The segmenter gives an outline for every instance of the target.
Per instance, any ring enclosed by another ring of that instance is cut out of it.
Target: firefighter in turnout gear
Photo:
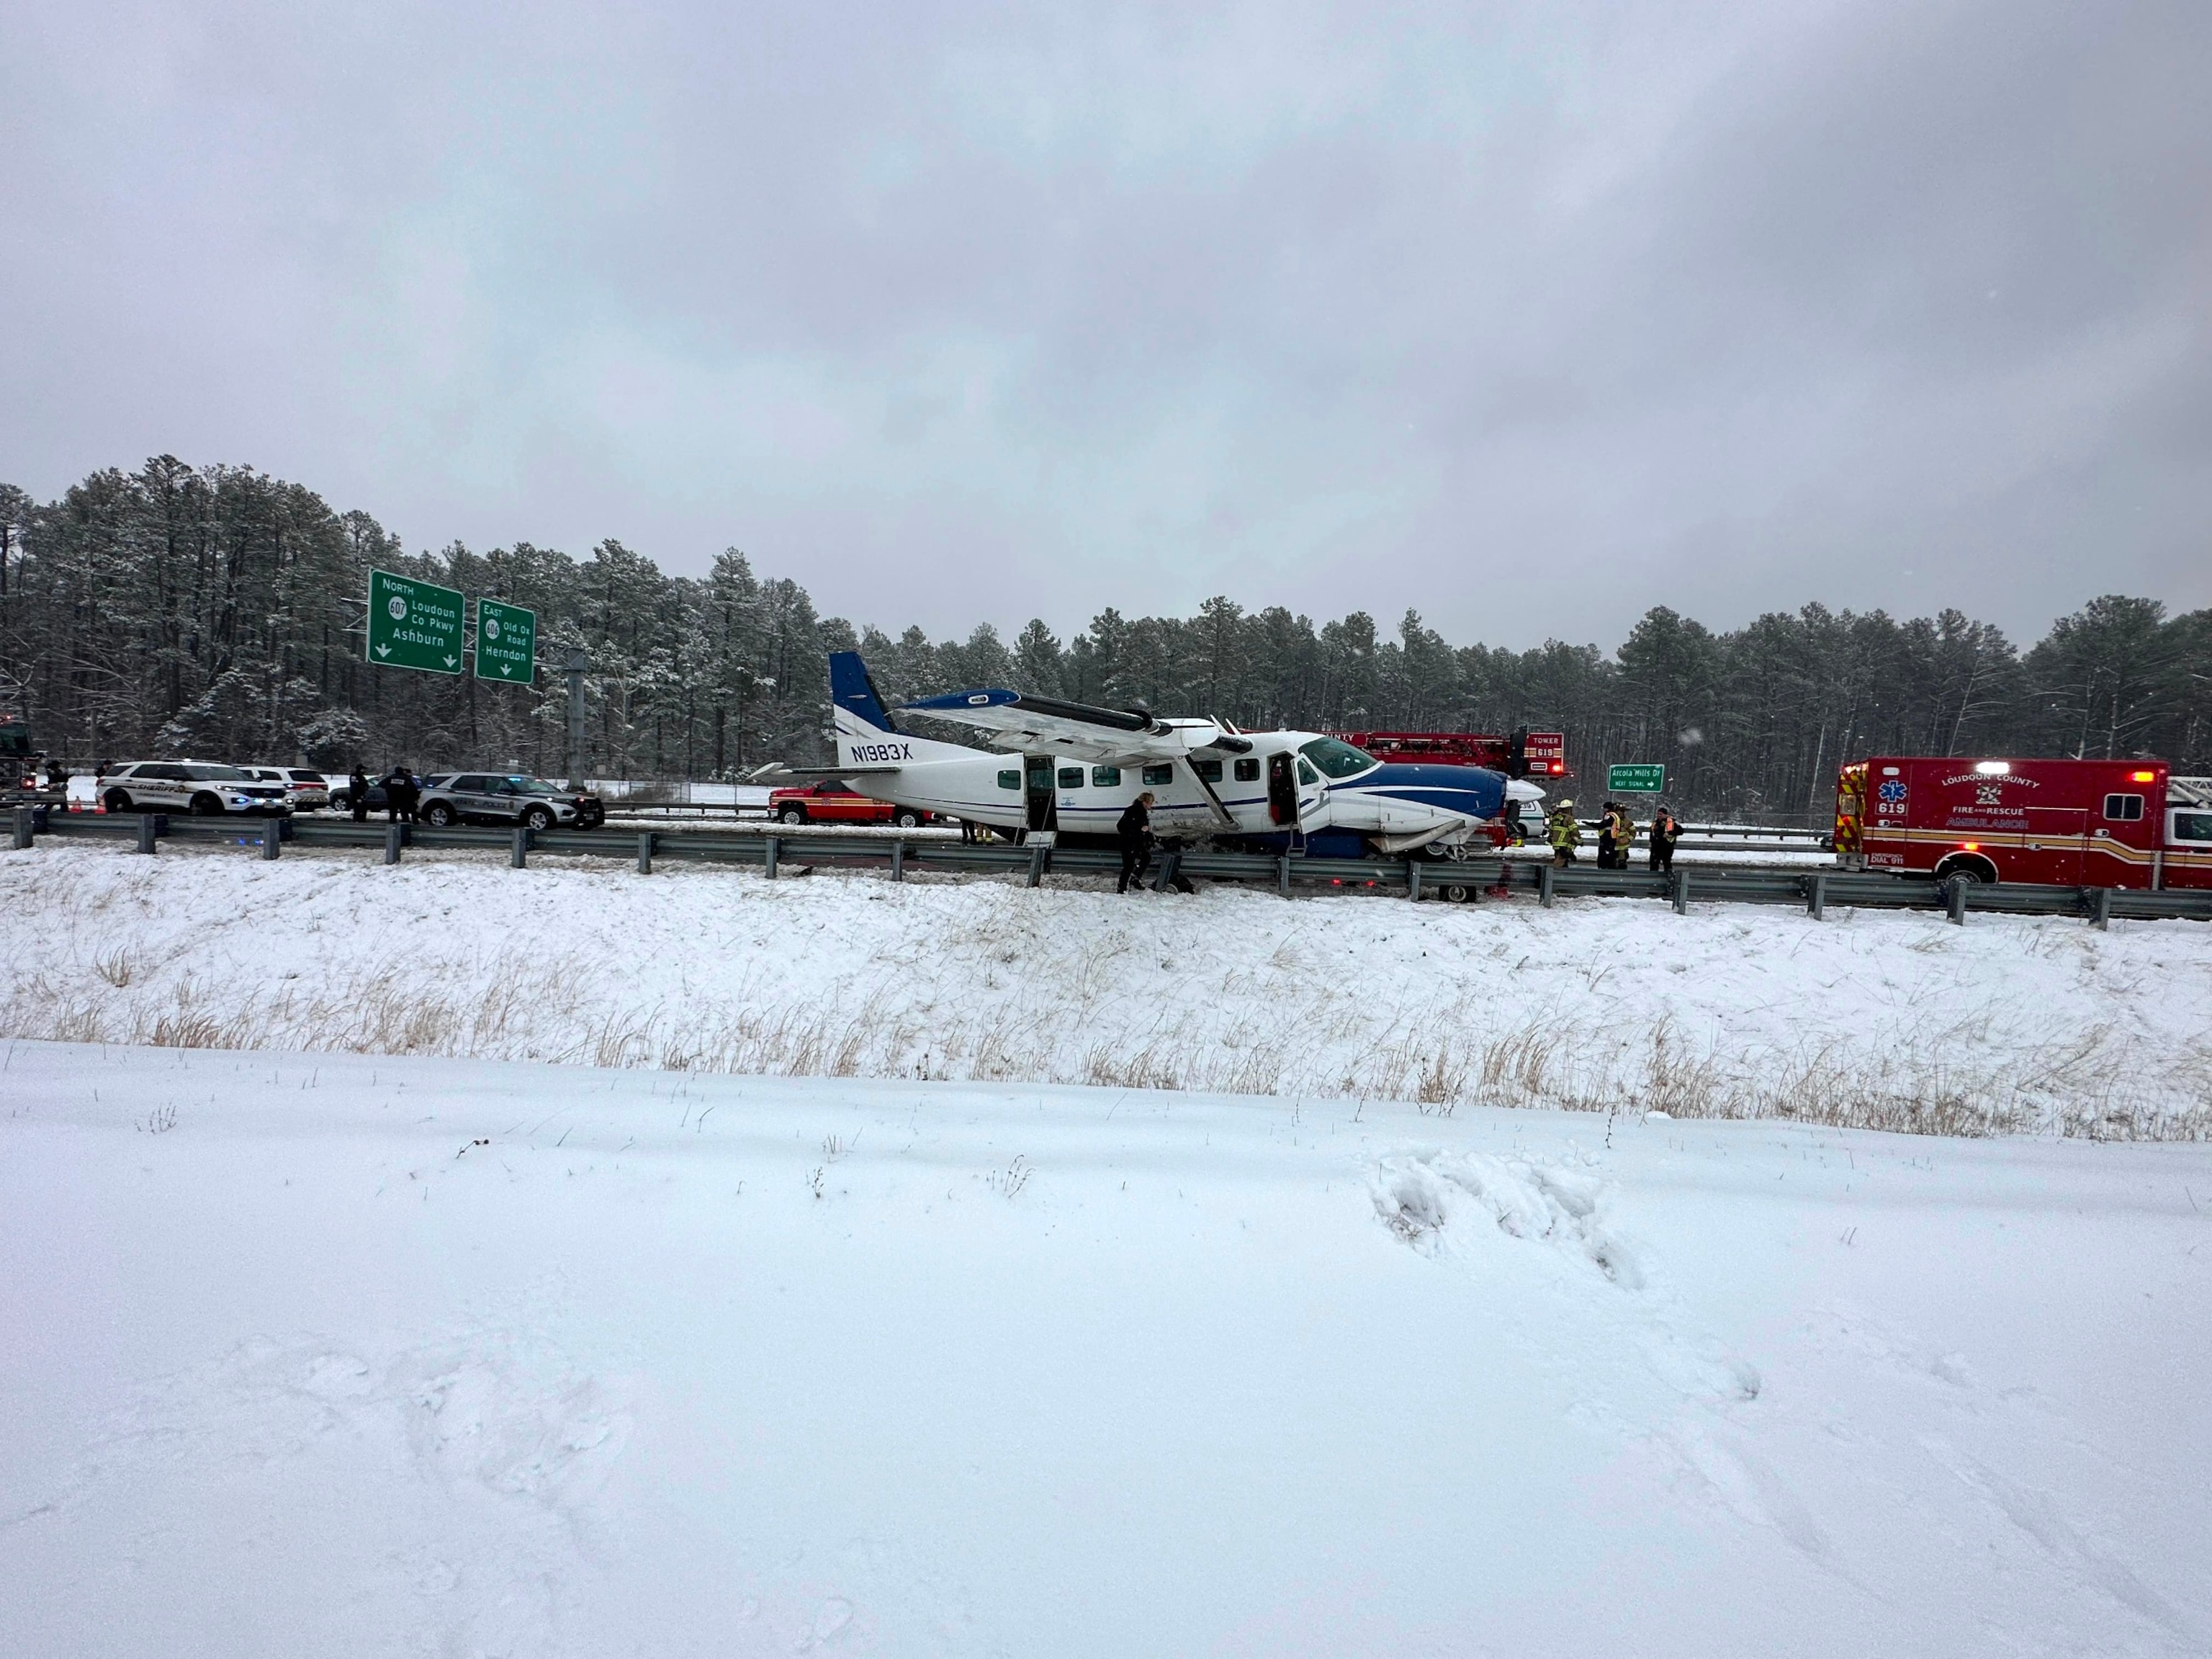
[[[1627,869],[1635,835],[1633,822],[1626,806],[1613,802],[1608,812],[1608,827],[1612,845],[1612,866],[1617,869]]]
[[[1580,825],[1573,814],[1573,803],[1571,799],[1559,801],[1547,818],[1547,836],[1553,852],[1555,866],[1562,869],[1574,862],[1581,836]]]

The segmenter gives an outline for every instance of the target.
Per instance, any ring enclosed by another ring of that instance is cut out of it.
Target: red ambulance
[[[1843,866],[1966,879],[2128,889],[2212,888],[2212,778],[2174,778],[2164,762],[1876,757],[1840,769],[1837,798],[1834,845]]]

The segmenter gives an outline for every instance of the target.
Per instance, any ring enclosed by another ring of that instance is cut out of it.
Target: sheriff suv
[[[244,815],[287,816],[291,811],[283,786],[255,781],[242,769],[230,765],[186,760],[180,762],[137,762],[109,768],[101,781],[100,802],[108,812],[183,811],[195,816]]]
[[[424,823],[440,828],[460,822],[514,823],[540,830],[562,826],[592,830],[604,822],[605,807],[597,796],[571,791],[554,783],[520,775],[454,774],[433,777],[424,787],[416,816]]]

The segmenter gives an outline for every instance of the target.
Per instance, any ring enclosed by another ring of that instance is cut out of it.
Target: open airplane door
[[[1051,756],[1029,756],[1024,761],[1027,828],[1033,831],[1054,831],[1058,828],[1054,780],[1055,760]]]
[[[1329,827],[1328,793],[1328,780],[1301,756],[1293,758],[1297,792],[1298,828],[1304,832],[1311,833]]]
[[[1293,757],[1288,750],[1271,754],[1267,760],[1267,797],[1270,823],[1279,828],[1290,829],[1297,826],[1299,817],[1297,792],[1293,769]]]

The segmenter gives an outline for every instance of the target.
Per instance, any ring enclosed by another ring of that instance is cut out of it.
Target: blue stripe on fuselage
[[[1344,781],[1337,788],[1372,793],[1485,819],[1497,817],[1504,806],[1506,781],[1503,775],[1484,768],[1448,765],[1386,763]]]

